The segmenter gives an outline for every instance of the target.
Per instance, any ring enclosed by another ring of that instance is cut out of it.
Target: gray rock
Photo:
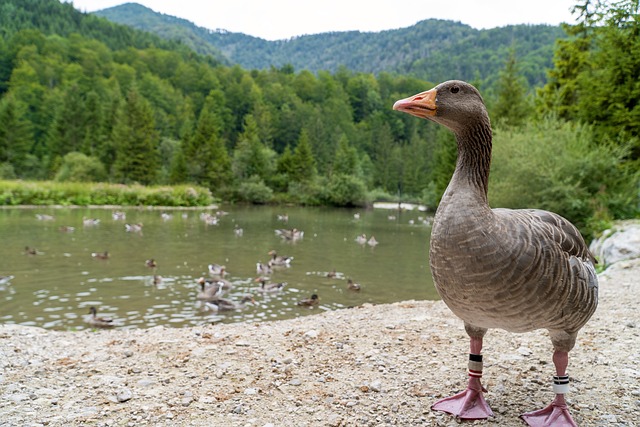
[[[605,231],[602,236],[591,243],[590,249],[603,265],[607,266],[622,261],[640,257],[640,223],[631,222],[620,222],[615,228]]]

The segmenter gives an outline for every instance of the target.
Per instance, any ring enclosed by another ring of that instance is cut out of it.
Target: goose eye
[[[450,92],[454,94],[458,93],[460,89],[458,86],[453,86],[452,88],[451,86]]]

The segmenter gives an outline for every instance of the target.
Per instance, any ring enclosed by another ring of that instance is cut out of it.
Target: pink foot
[[[449,413],[463,419],[484,419],[493,416],[493,412],[485,400],[483,394],[487,390],[483,388],[479,390],[468,388],[467,389],[453,396],[442,399],[432,405],[431,409]]]
[[[566,404],[558,404],[554,402],[548,406],[546,408],[524,414],[520,416],[529,426],[536,427],[577,427],[577,425],[572,418],[569,412],[569,410]]]

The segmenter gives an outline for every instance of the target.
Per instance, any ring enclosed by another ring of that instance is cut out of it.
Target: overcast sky
[[[415,1],[397,0],[325,0],[309,2],[297,0],[138,0],[136,2],[158,12],[186,19],[201,27],[239,32],[269,40],[279,40],[301,35],[337,31],[357,30],[364,31],[377,31],[409,27],[422,20],[434,18],[458,21],[479,29],[492,28],[512,24],[547,24],[556,25],[562,22],[573,23],[575,18],[570,12],[578,0],[419,0]],[[123,4],[126,0],[72,0],[75,7],[84,12],[90,12]]]

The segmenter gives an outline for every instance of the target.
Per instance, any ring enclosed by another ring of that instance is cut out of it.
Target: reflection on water
[[[223,206],[223,210],[158,210],[130,208],[120,210],[119,216],[109,209],[67,208],[0,209],[0,234],[3,248],[0,260],[0,322],[64,329],[86,328],[85,319],[91,306],[97,307],[98,315],[113,317],[119,328],[150,327],[160,325],[183,327],[215,322],[259,321],[287,318],[365,303],[385,303],[410,299],[436,299],[427,260],[430,228],[423,222],[425,214],[417,211],[356,210],[315,208]],[[237,310],[223,311],[198,299],[200,277],[209,278],[208,264],[224,264],[232,289],[223,296],[237,303],[246,295],[253,295],[255,302]],[[269,262],[271,249],[281,256],[294,257],[289,267],[277,267],[270,275],[271,281],[288,283],[281,292],[258,292],[256,264]],[[300,307],[296,303],[314,293],[320,297],[320,304],[315,308]],[[305,232],[299,239],[291,239],[276,234],[275,229],[295,229]],[[355,241],[360,235],[374,236],[378,244],[373,246]],[[348,277],[361,285],[359,293],[348,289]],[[148,267],[146,260],[155,260],[156,268]],[[3,276],[14,276],[3,284]]]

